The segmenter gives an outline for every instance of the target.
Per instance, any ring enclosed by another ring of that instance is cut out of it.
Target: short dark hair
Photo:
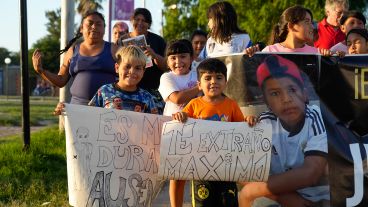
[[[183,39],[179,39],[181,40],[174,40],[170,42],[169,43],[166,48],[166,54],[165,52],[166,57],[167,57],[174,54],[189,53],[192,58],[193,54],[193,49],[191,44],[189,40]]]
[[[206,39],[208,34],[204,31],[202,30],[195,30],[192,34],[190,40],[192,41],[194,37],[198,35],[199,36],[204,36]]]
[[[367,29],[351,29],[346,36],[346,42],[347,40],[349,35],[353,33],[358,34],[364,38],[365,38],[366,41],[368,41],[368,33]]]
[[[146,23],[147,22],[150,26],[152,23],[152,18],[151,14],[149,10],[145,8],[136,8],[134,11],[133,16],[132,14],[131,19],[134,19],[136,16],[141,15],[144,17]]]
[[[340,19],[340,25],[343,25],[346,21],[348,18],[353,17],[358,19],[362,21],[365,26],[366,22],[366,19],[364,15],[361,12],[354,10],[350,11],[348,11],[343,13],[342,17]]]
[[[225,64],[221,61],[215,58],[209,58],[204,60],[198,65],[197,70],[197,77],[199,82],[201,78],[201,76],[205,73],[213,72],[216,73],[220,73],[224,75],[225,76],[225,80],[227,80],[227,69]]]

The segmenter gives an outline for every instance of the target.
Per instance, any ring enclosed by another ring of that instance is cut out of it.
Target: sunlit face
[[[167,64],[171,71],[177,75],[184,75],[189,73],[191,64],[192,62],[192,58],[190,55],[190,53],[179,53],[181,54],[177,54],[169,55],[167,59]]]
[[[134,31],[139,35],[146,34],[148,30],[150,25],[146,21],[146,20],[143,15],[139,14],[135,16],[134,19],[131,20],[133,27]]]
[[[330,7],[326,11],[327,19],[326,19],[328,24],[329,24],[336,27],[341,25],[339,23],[341,17],[342,17],[343,12],[347,11],[345,10],[347,9],[342,6],[338,5]]]
[[[305,42],[313,41],[313,34],[314,36],[313,30],[313,26],[311,16],[309,13],[306,13],[304,20],[300,21],[292,26],[293,28],[292,32],[296,39]]]
[[[304,118],[305,114],[305,106],[307,98],[305,93],[296,82],[286,76],[282,78],[273,78],[267,79],[264,83],[263,93],[264,93],[265,100],[268,106],[272,111],[287,127],[291,127],[296,125]]]
[[[116,63],[115,65],[115,69],[119,76],[118,86],[122,89],[126,91],[135,91],[137,88],[138,83],[139,83],[143,76],[145,69],[145,64],[140,61],[136,59],[132,58],[129,62],[123,59],[120,64],[120,65]]]
[[[203,48],[206,44],[207,38],[205,36],[201,35],[195,35],[192,40],[192,45],[194,52],[194,57],[198,57],[198,56],[202,50]]]
[[[351,29],[364,29],[365,25],[364,24],[362,20],[361,22],[361,20],[354,17],[349,17],[341,27],[340,26],[342,33],[343,31],[346,35]]]
[[[198,84],[199,88],[203,92],[205,97],[210,100],[215,100],[221,97],[222,97],[222,93],[224,90],[226,86],[226,81],[227,83],[225,76],[221,73],[209,72],[203,73]]]
[[[348,37],[347,38],[347,43],[349,54],[367,54],[368,52],[368,43],[366,39],[360,35],[355,33],[350,33]]]
[[[82,25],[80,29],[80,31],[83,35],[84,39],[99,40],[103,39],[105,28],[104,21],[97,15],[90,15],[84,19]]]

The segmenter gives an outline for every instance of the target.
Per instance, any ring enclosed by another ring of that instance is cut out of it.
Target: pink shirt
[[[319,53],[317,48],[309,46],[310,45],[305,44],[305,46],[301,48],[292,49],[284,47],[281,44],[277,43],[276,44],[267,46],[261,51],[264,52],[279,52],[296,53]]]

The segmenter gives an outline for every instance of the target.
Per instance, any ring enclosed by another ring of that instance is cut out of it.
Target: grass
[[[38,126],[52,124],[58,122],[58,117],[51,115],[58,101],[56,98],[36,97],[32,97],[30,100],[30,126]],[[20,97],[11,97],[5,98],[5,96],[0,96],[0,126],[21,126],[22,116],[22,103]]]
[[[0,206],[41,206],[42,204],[49,203],[47,206],[68,206],[67,187],[67,175],[65,151],[65,138],[64,134],[60,134],[56,125],[31,134],[31,148],[26,152],[22,151],[23,144],[22,139],[18,136],[5,137],[0,139]]]

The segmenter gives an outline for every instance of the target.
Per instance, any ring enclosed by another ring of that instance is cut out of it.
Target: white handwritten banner
[[[66,104],[66,138],[69,198],[69,203],[73,206],[121,206],[125,207],[136,206],[151,206],[154,196],[157,192],[158,184],[157,176],[159,164],[159,156],[161,129],[163,122],[171,120],[170,117],[119,110],[113,110],[87,106],[73,105]]]
[[[223,122],[189,119],[186,123],[182,124],[175,121],[167,122],[163,125],[160,159],[159,176],[166,179],[189,180],[239,181],[265,181],[268,179],[271,154],[271,125],[259,124],[255,127],[251,128],[244,122]]]

